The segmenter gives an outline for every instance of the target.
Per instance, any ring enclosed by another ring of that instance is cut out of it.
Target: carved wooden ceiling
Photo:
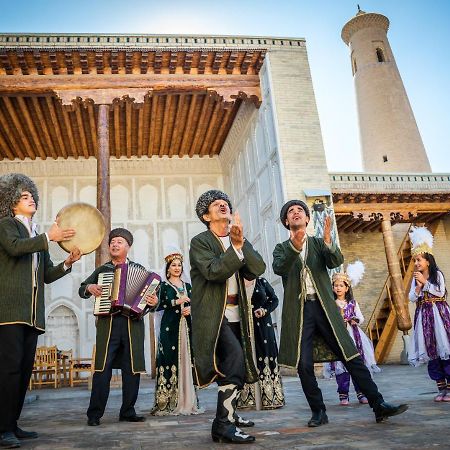
[[[333,192],[333,201],[337,227],[339,232],[367,232],[379,231],[382,219],[390,219],[392,224],[399,223],[406,223],[429,224],[449,213],[450,209],[450,192],[410,193],[359,193]]]
[[[109,128],[110,154],[115,157],[212,156],[219,154],[242,101],[251,101],[258,107],[261,100],[258,74],[264,60],[265,50],[234,51],[194,49],[178,51],[101,49],[0,49],[0,159],[91,157],[97,154],[97,133],[99,104],[109,104]]]

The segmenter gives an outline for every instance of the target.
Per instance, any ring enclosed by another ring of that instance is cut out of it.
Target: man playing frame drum
[[[104,413],[109,394],[112,371],[113,367],[120,368],[122,373],[123,397],[119,417],[119,421],[140,422],[145,420],[144,416],[137,415],[134,407],[137,399],[140,380],[140,373],[145,372],[144,351],[144,320],[134,320],[121,314],[97,316],[96,325],[97,329],[96,338],[95,367],[90,402],[87,414],[89,426],[96,426],[100,424],[100,419]],[[79,295],[83,298],[88,298],[92,295],[97,297],[102,295],[102,286],[98,284],[100,274],[114,271],[116,265],[130,262],[127,257],[130,248],[133,243],[133,237],[130,231],[123,228],[116,228],[109,233],[109,251],[111,260],[96,269],[81,285],[79,289]],[[149,295],[146,302],[152,310],[157,306],[158,300],[156,295]]]

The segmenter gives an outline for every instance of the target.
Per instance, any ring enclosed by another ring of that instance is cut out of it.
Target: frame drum
[[[103,216],[98,209],[93,206],[86,203],[73,203],[61,209],[57,215],[57,222],[60,228],[64,229],[71,228],[75,229],[76,234],[72,239],[58,243],[63,250],[70,252],[75,246],[79,248],[82,254],[89,254],[98,248],[102,242],[106,231],[106,226]]]

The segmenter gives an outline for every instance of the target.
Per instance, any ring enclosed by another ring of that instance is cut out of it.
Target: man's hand
[[[331,217],[327,215],[325,218],[324,223],[324,229],[323,238],[325,243],[329,245],[331,245],[332,241],[331,240],[331,236],[332,222]]]
[[[72,267],[73,263],[77,261],[81,258],[82,254],[79,248],[75,247],[74,247],[64,262],[64,263],[68,268]]]
[[[184,316],[185,317],[190,315],[191,308],[192,307],[189,306],[181,308],[181,312],[182,316]]]
[[[303,247],[303,245],[306,239],[306,229],[298,229],[296,230],[290,230],[290,238],[291,242],[295,248],[299,251],[301,251]]]
[[[102,292],[102,286],[97,284],[90,284],[86,287],[86,291],[90,293],[92,295],[96,297],[101,296]]]
[[[147,295],[145,298],[146,304],[151,307],[155,307],[158,303],[158,297],[154,294],[150,295]]]
[[[265,314],[265,310],[263,308],[259,308],[254,311],[254,314],[256,318],[260,318],[264,316]]]
[[[231,226],[230,233],[230,239],[232,244],[238,251],[242,249],[244,243],[243,226],[240,220],[240,215],[236,212],[233,217],[233,222]]]
[[[70,228],[66,229],[61,229],[58,224],[57,222],[54,222],[50,228],[47,233],[50,241],[59,242],[65,241],[69,240],[74,237],[76,233],[75,229]]]

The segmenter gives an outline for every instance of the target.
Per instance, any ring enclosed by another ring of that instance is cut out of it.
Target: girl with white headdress
[[[347,273],[343,272],[335,273],[332,278],[332,285],[335,298],[336,304],[340,311],[349,333],[354,342],[357,349],[367,367],[372,374],[381,370],[376,364],[374,352],[373,344],[360,327],[364,320],[364,317],[358,303],[354,298],[352,288],[358,284],[362,278],[365,270],[364,265],[361,261],[355,261],[354,263],[347,266]],[[341,361],[324,363],[324,376],[328,378],[335,374],[338,386],[338,390],[340,405],[344,406],[349,405],[349,399],[350,375]],[[368,400],[360,390],[358,385],[352,379],[359,403],[363,404],[367,404]]]
[[[199,407],[193,380],[193,359],[191,341],[191,323],[190,308],[191,286],[183,270],[183,256],[178,249],[172,248],[165,257],[165,265],[162,275],[163,280],[159,292],[159,302],[158,310],[163,312],[161,320],[157,347],[156,362],[157,370],[155,388],[155,398],[152,415],[180,415],[198,414],[205,411]]]
[[[427,362],[429,377],[437,383],[438,392],[433,401],[440,402],[450,402],[450,309],[446,300],[447,294],[443,273],[439,269],[432,253],[433,235],[424,227],[413,227],[410,233],[410,238],[412,246],[412,255],[415,267],[409,295],[410,301],[416,303],[413,337],[410,342],[408,354],[408,360],[412,365],[416,366]]]

